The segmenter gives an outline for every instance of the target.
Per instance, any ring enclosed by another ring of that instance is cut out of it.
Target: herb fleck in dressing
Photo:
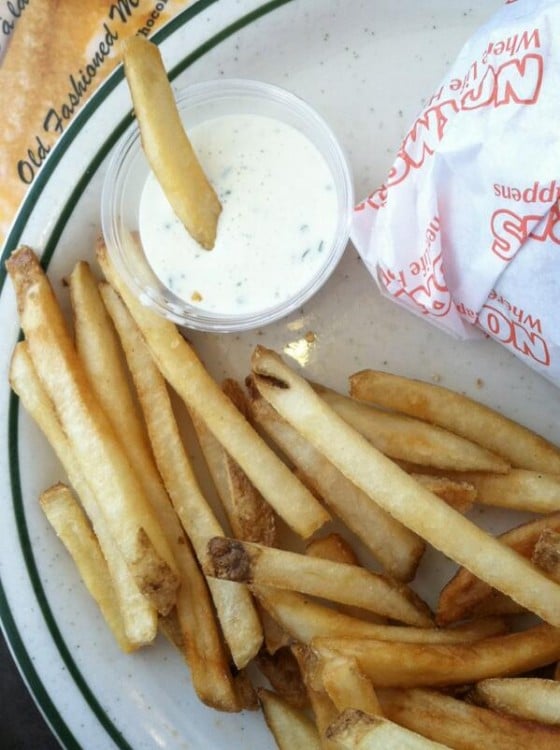
[[[195,242],[175,216],[155,177],[150,173],[143,191],[140,207],[140,235],[147,259],[161,282],[176,295],[203,310],[226,314],[252,313],[280,304],[305,287],[324,262],[324,255],[335,234],[337,219],[337,200],[331,172],[317,148],[295,128],[269,117],[248,114],[223,116],[201,123],[188,131],[203,168],[218,194],[223,207],[214,250],[206,251]]]

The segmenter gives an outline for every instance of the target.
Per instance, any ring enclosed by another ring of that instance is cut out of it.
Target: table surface
[[[60,745],[52,734],[35,704],[25,685],[6,645],[4,639],[0,634],[0,707],[10,706],[9,710],[0,709],[0,747],[4,750],[60,750]]]

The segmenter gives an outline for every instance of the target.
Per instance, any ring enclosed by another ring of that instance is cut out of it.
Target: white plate
[[[260,714],[222,715],[203,707],[193,694],[185,666],[164,641],[132,657],[119,654],[65,554],[37,508],[38,492],[62,476],[47,444],[10,394],[7,382],[8,361],[19,331],[13,294],[2,265],[0,307],[2,334],[0,341],[0,418],[3,426],[0,455],[0,601],[4,631],[24,677],[53,730],[65,748],[147,748],[274,748]],[[256,77],[288,87],[314,105],[331,123],[349,154],[359,197],[381,182],[404,131],[467,37],[500,2],[481,0],[409,0],[397,3],[392,0],[296,0],[264,3],[257,0],[199,0],[157,35],[176,84],[220,76]],[[193,335],[194,342],[216,377],[245,375],[250,351],[260,341],[300,360],[314,378],[344,389],[346,375],[359,368],[374,366],[430,380],[436,375],[444,385],[466,392],[560,442],[560,421],[554,422],[550,403],[557,404],[559,392],[491,341],[460,344],[382,299],[354,252],[349,249],[331,281],[304,309],[280,324],[240,336]],[[27,197],[7,241],[4,256],[23,241],[43,253],[57,292],[66,300],[62,279],[77,258],[90,257],[94,238],[99,231],[99,197],[106,154],[129,119],[129,98],[119,70],[97,92],[57,144]],[[450,570],[440,557],[430,553],[418,580],[418,591],[431,600]],[[496,529],[512,520],[488,514]],[[316,344],[308,345],[304,337],[309,330],[317,334]]]

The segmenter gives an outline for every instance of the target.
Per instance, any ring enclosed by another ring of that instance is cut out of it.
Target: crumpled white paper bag
[[[560,2],[556,0],[510,0],[467,42],[449,72],[406,135],[384,184],[355,208],[352,240],[383,293],[398,303],[454,335],[465,338],[487,333],[545,376],[560,385],[560,49]]]

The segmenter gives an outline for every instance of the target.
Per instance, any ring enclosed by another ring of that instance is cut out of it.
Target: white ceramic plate
[[[187,668],[163,640],[134,656],[120,655],[66,555],[37,508],[37,493],[62,476],[48,446],[10,393],[6,379],[10,354],[19,334],[14,297],[2,265],[0,273],[0,370],[0,504],[0,604],[4,631],[24,677],[55,734],[66,749],[151,748],[271,748],[275,745],[259,714],[223,715],[204,708],[192,693]],[[467,37],[500,2],[481,0],[408,0],[397,3],[392,0],[275,0],[198,0],[156,36],[176,84],[222,76],[258,78],[285,86],[308,100],[329,120],[350,156],[358,198],[380,183],[403,133]],[[193,335],[194,342],[216,377],[245,375],[251,349],[262,341],[305,366],[313,378],[343,389],[347,374],[367,365],[440,382],[492,405],[559,442],[560,423],[554,424],[550,404],[558,401],[558,391],[492,342],[458,343],[382,299],[353,250],[349,249],[331,281],[305,308],[278,325],[239,336]],[[88,103],[54,149],[26,199],[9,236],[3,259],[22,241],[41,251],[57,291],[67,304],[61,281],[77,258],[91,257],[92,242],[99,231],[100,187],[107,153],[130,120],[128,93],[118,70]],[[416,588],[432,602],[451,568],[433,552],[422,566]],[[511,518],[486,513],[493,529],[511,523]],[[312,346],[304,339],[308,330],[317,334]]]

